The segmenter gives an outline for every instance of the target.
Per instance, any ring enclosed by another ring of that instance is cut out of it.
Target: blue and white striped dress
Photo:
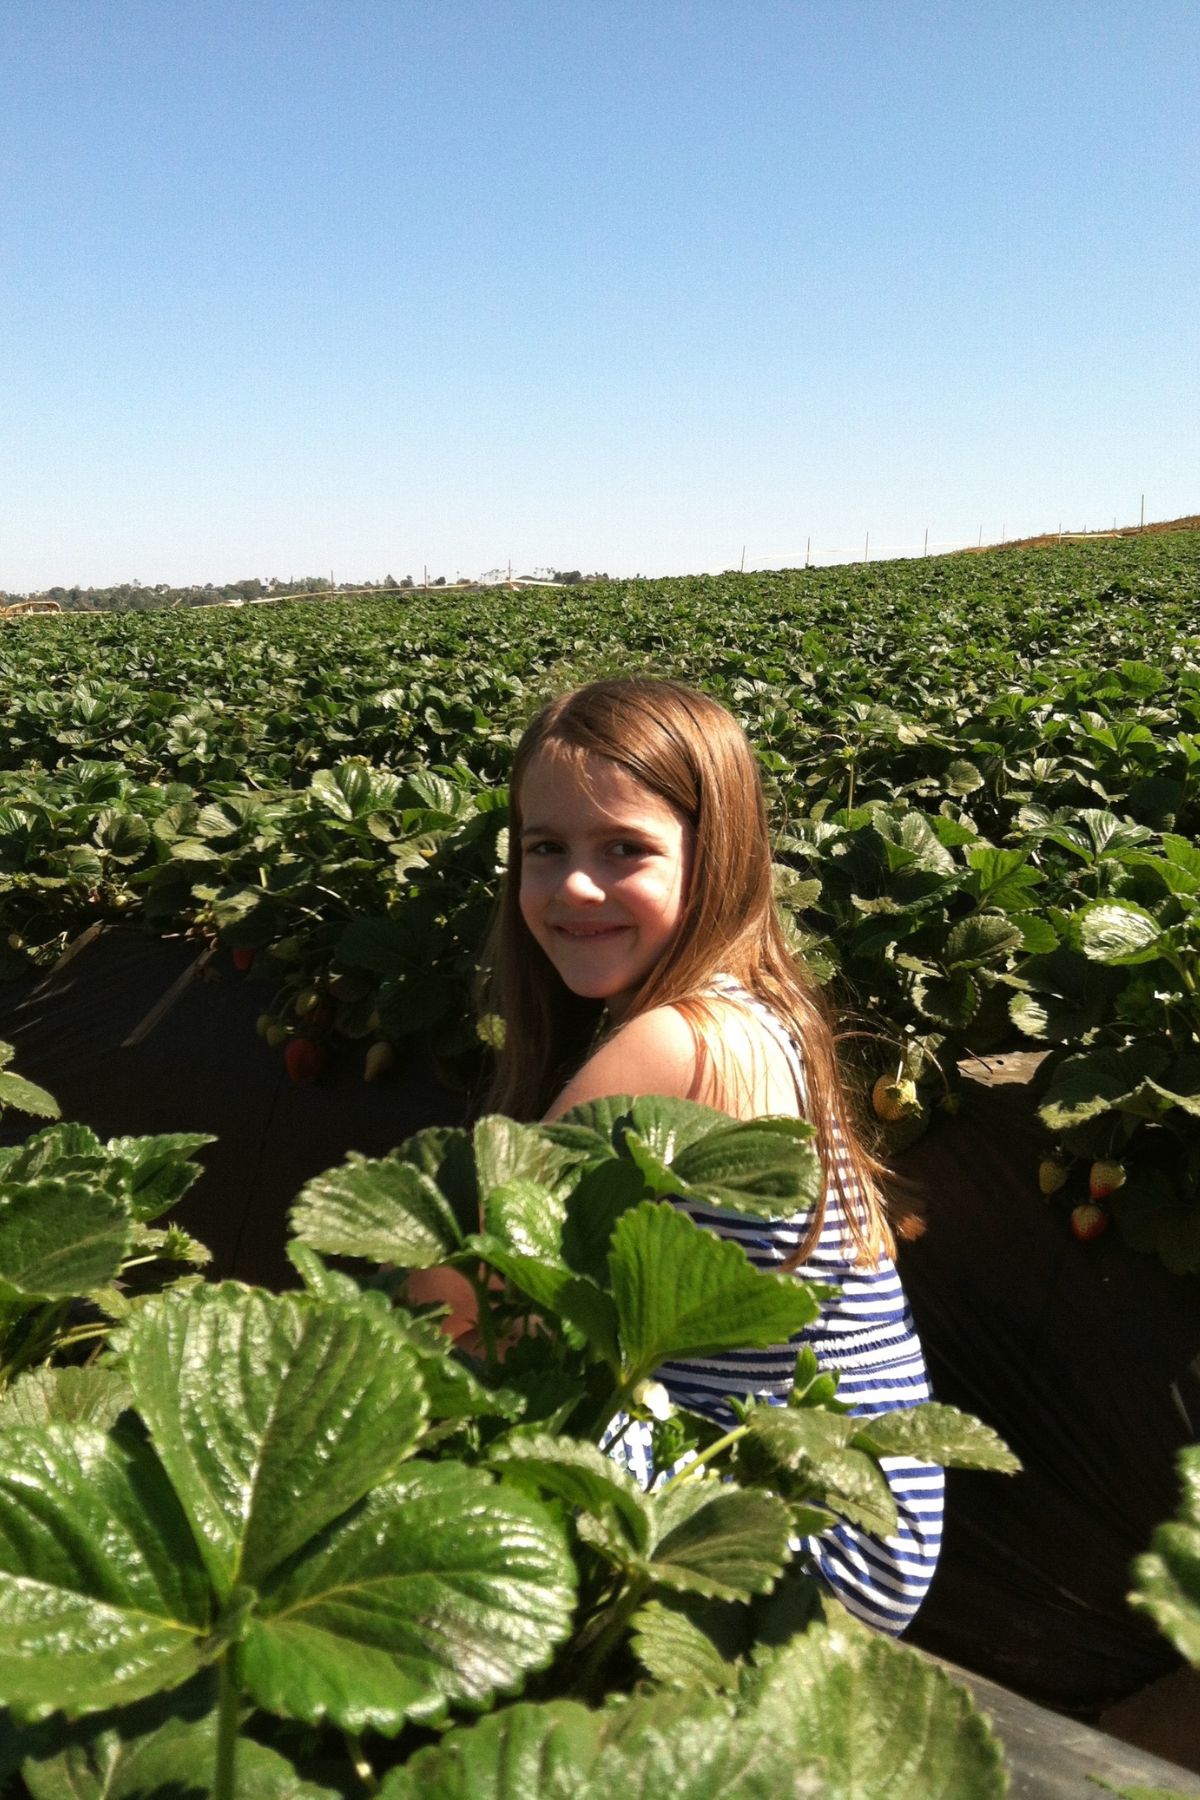
[[[845,1202],[858,1185],[847,1155],[841,1147],[835,1152],[820,1239],[795,1276],[838,1285],[840,1292],[824,1303],[820,1316],[786,1345],[665,1363],[657,1372],[673,1403],[728,1428],[736,1422],[725,1397],[766,1399],[782,1405],[792,1387],[797,1349],[810,1345],[822,1370],[839,1374],[838,1398],[858,1414],[871,1415],[912,1406],[932,1398],[922,1352],[899,1276],[890,1257],[868,1270],[854,1265],[855,1248],[846,1226]],[[880,1461],[898,1509],[897,1533],[882,1539],[844,1520],[799,1545],[801,1556],[854,1614],[875,1628],[897,1635],[912,1620],[933,1578],[942,1532],[943,1472],[937,1465],[887,1456]],[[740,1245],[756,1268],[775,1269],[798,1249],[808,1221],[761,1220],[676,1199],[672,1203],[698,1224]],[[723,976],[714,983],[715,993],[747,1008],[785,1049],[800,1094],[805,1088],[797,1047],[769,1007]],[[654,1482],[649,1427],[635,1421],[613,1447],[612,1452],[646,1488]]]

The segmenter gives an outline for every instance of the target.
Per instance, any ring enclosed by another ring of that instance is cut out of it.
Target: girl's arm
[[[661,1093],[684,1098],[700,1098],[697,1043],[691,1028],[674,1008],[662,1007],[634,1018],[597,1051],[569,1083],[545,1115],[549,1122],[576,1105],[615,1094]],[[442,1330],[456,1340],[471,1334],[477,1323],[476,1295],[463,1274],[449,1268],[437,1267],[409,1274],[406,1284],[407,1297],[415,1304],[442,1302],[450,1306],[450,1316],[441,1321]]]

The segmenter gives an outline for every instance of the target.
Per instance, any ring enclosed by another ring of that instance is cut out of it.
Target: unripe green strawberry
[[[276,1022],[271,1014],[264,1012],[257,1017],[256,1024],[256,1031],[259,1036],[266,1039],[272,1027]]]
[[[1059,1191],[1066,1183],[1069,1171],[1066,1165],[1054,1158],[1043,1158],[1039,1164],[1038,1173],[1039,1188],[1042,1195],[1047,1197]]]
[[[1089,1176],[1089,1192],[1093,1202],[1105,1199],[1123,1185],[1126,1179],[1126,1171],[1120,1162],[1104,1160],[1093,1161]]]
[[[1070,1218],[1071,1229],[1075,1237],[1082,1242],[1088,1242],[1103,1234],[1107,1230],[1109,1222],[1108,1215],[1100,1206],[1086,1202],[1078,1205],[1073,1209]]]
[[[8,947],[14,951],[22,951],[25,947],[25,938],[18,932],[14,931],[8,935]]]
[[[289,1033],[286,1027],[278,1021],[273,1021],[264,1034],[266,1042],[270,1048],[277,1048],[286,1043],[289,1037]]]
[[[893,1123],[919,1113],[921,1109],[916,1084],[908,1077],[895,1078],[885,1074],[876,1079],[872,1091],[872,1106],[877,1117],[886,1122]]]
[[[318,991],[312,986],[302,990],[297,996],[294,1003],[294,1009],[298,1017],[306,1017],[316,1011],[321,1002],[321,997]]]
[[[382,1041],[374,1044],[368,1050],[364,1065],[364,1080],[370,1083],[386,1073],[393,1067],[395,1060],[395,1053],[390,1043]]]

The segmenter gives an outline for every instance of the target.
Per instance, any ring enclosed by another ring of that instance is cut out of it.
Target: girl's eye
[[[631,840],[618,840],[612,847],[615,854],[622,858],[633,858],[642,856],[646,853],[645,846],[638,842]]]
[[[553,841],[543,840],[524,846],[524,854],[528,856],[545,856],[555,854],[561,847]]]

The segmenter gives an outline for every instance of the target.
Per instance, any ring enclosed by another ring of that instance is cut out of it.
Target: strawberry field
[[[485,1117],[471,1130],[440,1123],[308,1179],[289,1212],[291,1292],[203,1279],[205,1248],[169,1216],[199,1180],[204,1131],[102,1137],[87,1124],[52,1124],[0,1146],[0,1702],[0,1790],[22,1800],[61,1795],[346,1800],[353,1794],[539,1797],[837,1791],[870,1800],[1003,1794],[1002,1752],[985,1718],[936,1665],[857,1626],[822,1597],[789,1544],[841,1515],[884,1535],[895,1526],[879,1458],[909,1452],[997,1488],[1017,1460],[988,1426],[943,1403],[858,1421],[804,1352],[785,1407],[747,1405],[731,1432],[655,1408],[653,1373],[666,1357],[779,1342],[817,1311],[807,1285],[762,1272],[660,1199],[680,1192],[752,1215],[810,1203],[819,1168],[803,1122],[734,1124],[700,1106],[649,1099],[591,1105],[550,1127]],[[564,589],[281,604],[254,610],[22,619],[0,627],[0,974],[23,992],[105,925],[221,950],[225,988],[257,1009],[261,1056],[341,1106],[347,1067],[402,1083],[430,1061],[465,1092],[478,1081],[500,1022],[474,1017],[471,988],[503,856],[504,783],[515,738],[541,698],[581,679],[637,668],[694,681],[730,703],[758,745],[777,827],[779,899],[798,943],[849,1019],[851,1066],[895,1151],[954,1111],[970,1059],[1036,1049],[1041,1146],[1027,1177],[1061,1212],[1046,1227],[1087,1237],[1109,1227],[1183,1276],[1200,1272],[1200,848],[1200,534],[908,563]],[[1194,1448],[1180,1459],[1184,1502],[1136,1566],[1134,1606],[1196,1663],[1200,1468]],[[405,1295],[405,1272],[451,1263],[477,1287],[479,1353],[457,1352]],[[620,1412],[652,1420],[661,1464],[694,1451],[658,1492],[639,1491],[600,1448]],[[52,1119],[56,1103],[0,1047],[0,1109]],[[1007,1368],[1027,1321],[1000,1277],[988,1329]],[[1008,1581],[1010,1565],[987,1501],[987,1561]],[[1011,1604],[1032,1582],[1025,1532]],[[1097,1737],[1090,1772],[1117,1770]]]
[[[373,1077],[415,1043],[431,1044],[444,1072],[470,1081],[485,1054],[468,996],[496,883],[506,770],[515,736],[541,698],[583,678],[637,667],[699,683],[733,706],[758,745],[779,829],[779,895],[813,967],[874,1040],[863,1078],[890,1077],[893,1147],[924,1128],[931,1104],[950,1104],[960,1059],[1022,1046],[1042,1048],[1043,1182],[1067,1209],[1087,1198],[1088,1177],[1127,1240],[1182,1272],[1200,1269],[1200,846],[1200,535],[1179,534],[839,569],[604,584],[593,588],[294,603],[248,610],[19,620],[0,636],[0,978],[52,964],[90,923],[116,920],[226,943],[262,991],[261,1031],[299,1079],[317,1079],[330,1056],[359,1056]]]

